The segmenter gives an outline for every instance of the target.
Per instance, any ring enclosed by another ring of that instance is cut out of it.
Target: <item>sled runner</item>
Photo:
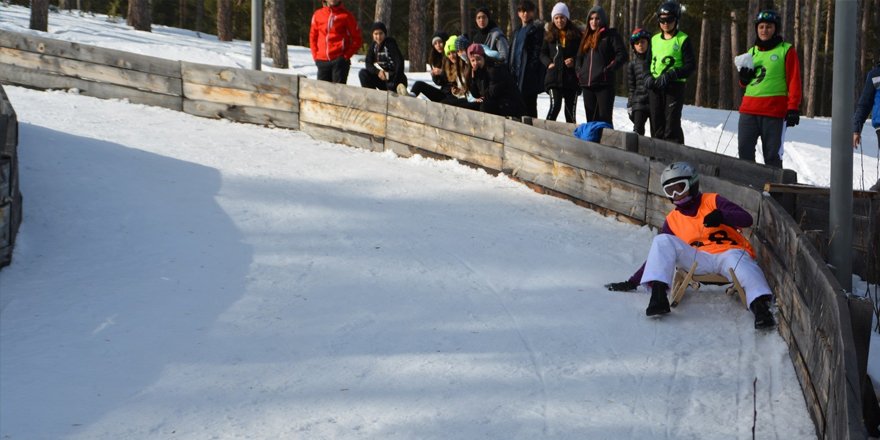
[[[681,301],[688,287],[698,290],[702,284],[715,285],[725,285],[730,284],[726,290],[726,294],[731,295],[737,293],[742,303],[748,307],[744,290],[740,284],[733,270],[729,270],[731,281],[720,274],[707,274],[695,275],[697,264],[695,261],[688,272],[681,269],[676,269],[671,288],[672,295],[670,303],[671,307],[676,307]]]

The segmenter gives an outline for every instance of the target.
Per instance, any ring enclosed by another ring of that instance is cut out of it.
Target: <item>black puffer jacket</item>
[[[645,86],[645,81],[647,77],[651,76],[650,69],[650,60],[646,54],[642,54],[634,53],[634,56],[627,66],[627,70],[629,98],[627,106],[633,110],[649,110],[649,103],[648,90]]]
[[[485,58],[485,66],[474,71],[468,88],[474,98],[483,98],[484,102],[481,108],[501,109],[501,112],[495,114],[510,115],[521,115],[525,113],[525,105],[519,91],[516,87],[515,79],[509,71],[507,65],[489,58]]]
[[[578,84],[575,66],[567,67],[563,61],[568,58],[576,59],[578,47],[582,37],[582,33],[573,23],[569,22],[565,30],[565,39],[566,43],[564,47],[560,44],[559,39],[551,36],[553,23],[548,23],[545,27],[545,38],[541,51],[541,62],[548,67],[544,80],[544,87],[546,91],[552,88],[573,89],[578,88]],[[554,64],[554,68],[549,68],[549,64]]]

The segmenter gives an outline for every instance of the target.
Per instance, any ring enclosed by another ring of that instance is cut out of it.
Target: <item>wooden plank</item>
[[[389,150],[395,153],[398,157],[408,158],[413,156],[417,154],[422,154],[418,148],[386,138],[385,141],[385,151]]]
[[[645,194],[643,188],[615,179],[571,166],[510,147],[504,147],[504,160],[511,168],[511,174],[516,177],[560,192],[590,203],[636,219],[645,218]]]
[[[505,146],[594,173],[610,177],[645,189],[648,185],[649,171],[649,159],[634,153],[624,151],[581,140],[574,137],[551,133],[535,127],[511,121],[505,121]],[[505,172],[512,168],[505,164]]]
[[[385,138],[387,116],[383,113],[376,113],[362,110],[352,107],[346,107],[303,99],[300,103],[300,122],[306,122],[327,127],[333,127],[337,130],[364,134],[379,138]]]
[[[163,107],[178,111],[182,110],[182,97],[154,93],[113,84],[100,83],[76,78],[39,72],[6,64],[0,64],[0,82],[5,83],[41,89],[78,89],[80,94],[105,99],[125,99],[133,103]]]
[[[278,127],[296,130],[300,127],[298,113],[288,112],[263,108],[222,104],[218,103],[185,99],[183,103],[183,111],[193,115],[217,119],[226,119],[239,122]]]
[[[105,65],[62,58],[54,56],[0,47],[0,63],[13,65],[21,68],[113,84],[121,85],[132,88],[170,95],[181,95],[181,81],[179,77],[175,78]]]
[[[338,84],[305,78],[301,78],[299,82],[299,93],[298,98],[303,101],[311,101],[326,104],[331,104],[342,107],[385,115],[388,108],[388,92]],[[332,125],[336,122],[325,121],[325,125]],[[306,112],[302,108],[301,113]]]
[[[422,99],[415,99],[411,97],[406,97],[398,95],[390,95],[388,99],[388,117],[395,117],[420,124],[428,124],[428,120],[434,119],[433,115],[445,104],[436,103]],[[428,114],[432,116],[429,119]]]
[[[299,103],[297,99],[289,95],[270,93],[259,93],[233,88],[218,87],[189,83],[183,83],[183,95],[186,99],[227,104],[237,106],[257,107],[285,111],[295,113],[299,113]]]
[[[0,47],[4,47],[70,59],[116,67],[170,77],[180,78],[180,66],[178,61],[165,59],[118,50],[87,45],[49,38],[33,34],[25,34],[7,31],[2,31],[0,35]]]
[[[772,248],[779,259],[782,266],[790,270],[794,267],[797,250],[797,237],[799,229],[793,220],[774,199],[768,196],[763,196],[760,214],[755,225],[756,233],[769,242],[768,246]]]
[[[253,92],[257,94],[268,94],[274,96],[279,95],[296,102],[298,95],[298,86],[299,76],[280,73],[259,71],[239,68],[208,65],[181,61],[181,72],[184,83],[188,83]]]
[[[764,185],[764,191],[772,193],[787,193],[809,195],[814,195],[830,197],[830,188],[813,186],[804,184],[768,183]],[[880,194],[876,191],[869,191],[853,190],[853,199],[861,198],[868,199],[880,199]]]
[[[628,132],[610,129],[603,129],[601,138],[599,143],[603,145],[636,153],[639,153],[638,144],[638,135],[634,132]]]
[[[674,208],[674,206],[670,200],[666,197],[648,193],[646,199],[646,204],[645,223],[653,227],[660,229],[665,221],[666,217]]]
[[[499,143],[463,135],[455,132],[413,122],[396,117],[388,117],[388,127],[386,132],[390,139],[403,144],[411,145],[420,149],[474,164],[493,170],[500,171],[502,166],[503,145]]]
[[[469,136],[469,137],[483,139],[499,143],[504,143],[504,118],[494,115],[448,105],[440,105],[437,112],[432,112],[431,117],[426,120],[426,124],[445,130]]]
[[[789,355],[803,392],[806,405],[814,424],[818,438],[823,438],[823,433],[826,425],[825,418],[825,414],[820,404],[811,378],[804,359],[799,350],[796,342],[791,338],[789,323],[783,316],[778,321],[778,330],[789,347]]]
[[[367,134],[340,130],[334,127],[329,127],[304,121],[300,119],[300,130],[316,139],[334,143],[338,143],[371,151],[379,152],[384,151],[384,140]]]
[[[577,126],[576,124],[556,121],[550,121],[543,119],[533,119],[531,124],[535,127],[559,134],[574,137],[573,133]]]

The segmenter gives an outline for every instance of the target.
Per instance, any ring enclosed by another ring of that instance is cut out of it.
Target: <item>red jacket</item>
[[[310,47],[314,61],[330,61],[342,57],[349,59],[359,50],[362,43],[361,31],[354,16],[340,4],[336,6],[326,6],[316,10],[312,18],[310,32]]]

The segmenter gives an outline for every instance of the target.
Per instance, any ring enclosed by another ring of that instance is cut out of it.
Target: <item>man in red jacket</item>
[[[350,59],[359,49],[362,43],[362,36],[355,17],[342,6],[342,0],[325,0],[325,6],[315,11],[311,21],[310,36],[310,48],[318,70],[318,80],[346,84],[350,65]]]

